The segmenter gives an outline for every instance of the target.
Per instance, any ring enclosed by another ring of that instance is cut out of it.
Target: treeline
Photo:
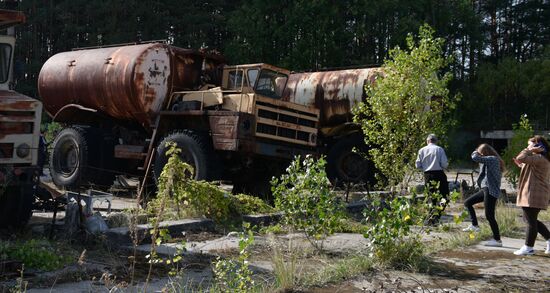
[[[406,34],[417,32],[420,24],[427,23],[436,29],[436,35],[446,40],[445,54],[454,56],[454,62],[446,69],[454,73],[453,91],[462,93],[462,98],[456,114],[463,127],[472,130],[510,128],[522,113],[527,113],[539,128],[550,128],[550,0],[341,0],[283,0],[275,1],[253,0],[218,0],[202,1],[180,0],[108,0],[100,1],[78,0],[22,0],[0,2],[1,7],[24,11],[29,21],[17,30],[18,41],[17,54],[23,72],[18,85],[20,91],[36,97],[36,78],[43,62],[55,53],[81,47],[137,42],[151,40],[164,40],[184,48],[206,48],[219,51],[233,64],[259,62],[270,63],[297,71],[336,67],[381,64],[391,48],[404,45]]]

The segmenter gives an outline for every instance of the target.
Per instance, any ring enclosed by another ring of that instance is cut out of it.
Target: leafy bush
[[[423,200],[419,200],[413,192],[411,198],[401,197],[395,197],[384,200],[377,198],[372,198],[372,207],[364,211],[365,219],[372,224],[364,234],[365,238],[369,239],[369,244],[368,248],[370,253],[376,260],[379,264],[400,268],[415,267],[420,264],[423,258],[426,247],[422,241],[422,237],[425,232],[429,233],[430,228],[425,225],[433,216],[442,212],[443,208],[439,206],[432,209],[432,198],[434,197],[444,201],[439,194],[428,195]],[[450,196],[450,201],[455,201],[459,198],[460,194],[454,191]],[[460,223],[467,214],[464,212],[459,216],[455,217],[455,223]]]
[[[410,200],[400,197],[396,197],[392,199],[384,202],[379,199],[373,201],[371,209],[366,209],[364,213],[367,221],[373,224],[363,235],[369,240],[369,252],[382,263],[392,265],[397,264],[407,259],[414,259],[422,254],[423,246],[420,241],[420,235],[416,234],[411,235],[411,228],[415,225],[422,225],[426,216],[419,205],[414,204],[414,198]],[[406,247],[410,255],[407,255],[400,249]],[[417,244],[413,249],[409,249],[410,244]]]
[[[182,151],[177,148],[176,144],[172,143],[169,147],[167,154],[169,158],[167,163],[164,167],[159,179],[158,188],[159,188],[157,198],[152,200],[148,207],[149,212],[156,214],[164,201],[166,206],[175,207],[175,211],[172,210],[165,214],[164,210],[158,215],[164,219],[170,216],[170,212],[174,212],[176,218],[188,216],[203,216],[210,218],[219,223],[223,222],[228,219],[231,214],[231,207],[232,201],[229,194],[209,182],[192,180],[189,176],[192,172],[192,167],[180,159],[178,154]]]
[[[23,242],[17,242],[13,243],[8,241],[4,241],[0,242],[0,260],[13,259],[20,261],[28,268],[33,268],[48,271],[58,269],[71,262],[72,261],[72,257],[62,252],[59,246],[46,240],[40,240],[33,239]]]
[[[233,196],[233,203],[238,213],[242,215],[253,214],[265,214],[274,212],[276,210],[261,199],[257,197],[244,194],[238,194]]]
[[[361,125],[367,145],[376,146],[370,149],[369,153],[378,168],[393,186],[404,183],[404,189],[414,173],[414,163],[418,148],[425,144],[425,138],[428,133],[444,134],[453,121],[447,115],[455,106],[455,99],[450,98],[447,85],[453,76],[449,73],[439,76],[442,69],[446,67],[450,60],[443,57],[444,39],[433,37],[435,31],[426,24],[420,28],[418,42],[411,34],[407,38],[407,50],[403,50],[397,47],[390,51],[390,58],[384,62],[383,71],[375,83],[366,87],[368,99],[357,107],[354,111],[355,116],[354,120]]]
[[[326,161],[322,158],[315,160],[312,156],[307,156],[302,162],[298,156],[294,160],[283,175],[279,179],[275,178],[272,182],[272,189],[275,199],[275,205],[277,209],[283,212],[283,222],[289,225],[296,230],[303,231],[310,242],[316,249],[322,249],[317,242],[334,233],[340,222],[343,216],[342,207],[335,195],[331,190],[325,171],[325,167]]]
[[[522,150],[526,147],[527,140],[534,135],[533,129],[526,115],[521,116],[518,124],[513,124],[513,136],[510,140],[504,152],[502,157],[505,163],[506,169],[505,177],[512,186],[516,188],[520,171],[520,168],[516,166],[513,160],[519,153]]]
[[[248,249],[254,242],[254,237],[252,231],[248,230],[248,226],[244,226],[247,232],[240,234],[239,243],[239,255],[235,260],[227,259],[222,259],[218,257],[214,264],[214,268],[213,269],[217,286],[220,292],[250,292],[254,285],[252,278],[253,273],[249,268],[249,261],[248,263],[249,255]]]
[[[53,122],[48,123],[45,130],[45,138],[48,143],[54,142],[53,141],[58,133],[63,129],[63,127],[60,123],[51,121]]]
[[[192,180],[189,176],[192,172],[192,167],[181,160],[178,155],[180,151],[175,144],[170,144],[167,153],[169,159],[162,172],[159,179],[159,188],[157,197],[150,202],[148,206],[148,213],[154,215],[158,215],[159,220],[174,219],[178,219],[186,217],[199,217],[204,216],[213,220],[218,223],[226,223],[233,218],[237,218],[237,214],[248,214],[269,213],[275,210],[259,198],[243,194],[239,194],[234,196],[221,189],[217,186],[209,182]],[[158,214],[159,209],[164,201],[164,207],[162,213]]]

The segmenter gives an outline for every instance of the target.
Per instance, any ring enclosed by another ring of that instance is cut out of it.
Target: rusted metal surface
[[[26,20],[26,18],[23,12],[10,10],[6,10],[0,9],[0,29],[4,29],[11,26],[18,24],[24,23]]]
[[[114,158],[135,159],[140,160],[144,158],[147,153],[144,153],[144,146],[142,145],[116,145],[114,148]]]
[[[152,125],[155,119],[171,92],[175,90],[194,89],[200,86],[202,69],[213,70],[223,61],[197,51],[177,48],[165,44],[154,43],[119,47],[115,47],[80,50],[56,54],[46,61],[40,73],[38,83],[39,93],[49,114],[55,116],[61,108],[69,104],[74,104],[96,110],[100,113],[119,120],[135,121],[147,129]],[[73,117],[74,115],[65,114],[64,117]],[[204,62],[204,58],[212,58]]]
[[[285,89],[282,100],[296,103],[308,106],[314,106],[319,109],[321,113],[320,122],[320,127],[333,126],[338,125],[346,122],[351,121],[351,110],[353,106],[366,99],[364,88],[366,84],[374,82],[377,75],[381,72],[380,68],[365,68],[363,69],[355,69],[332,71],[301,73],[295,73],[290,75],[289,80]]]
[[[29,97],[13,91],[0,90],[0,111],[32,111],[38,107],[39,103],[38,101]]]
[[[0,146],[2,155],[0,155],[0,164],[36,164],[37,158],[39,139],[40,122],[42,114],[42,103],[39,101],[15,92],[4,90],[0,92]],[[20,157],[15,154],[15,150],[24,144],[31,149],[30,155],[24,157]]]

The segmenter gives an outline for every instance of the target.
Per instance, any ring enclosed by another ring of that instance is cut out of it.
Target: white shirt
[[[420,149],[416,161],[416,167],[423,170],[424,172],[429,171],[435,171],[442,170],[448,167],[448,160],[446,156],[445,151],[440,147],[433,143],[429,143],[428,145]]]

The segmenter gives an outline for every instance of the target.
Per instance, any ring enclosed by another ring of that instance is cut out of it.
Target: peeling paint
[[[67,104],[76,104],[89,108],[97,110],[101,113],[118,120],[134,121],[148,129],[152,125],[171,92],[175,90],[192,90],[198,88],[201,84],[201,79],[203,59],[207,58],[206,62],[211,69],[224,60],[193,50],[180,49],[162,43],[152,43],[136,45],[79,50],[56,54],[46,61],[39,75],[38,88],[47,111],[53,116]],[[74,115],[66,115],[63,117],[74,117]]]
[[[283,96],[283,100],[309,106],[313,105],[321,110],[321,117],[320,121],[321,127],[328,126],[332,126],[347,122],[351,120],[351,108],[366,98],[364,88],[365,84],[374,82],[375,76],[381,72],[380,68],[365,68],[363,69],[354,69],[334,71],[313,72],[305,73],[295,73],[290,75],[288,83]]]

